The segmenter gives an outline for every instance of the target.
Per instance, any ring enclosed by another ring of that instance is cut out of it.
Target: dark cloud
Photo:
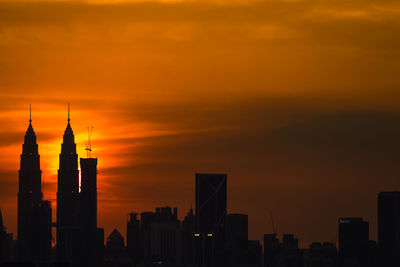
[[[288,146],[298,146],[322,148],[335,150],[343,149],[356,152],[368,150],[372,152],[385,151],[394,157],[392,153],[400,149],[400,142],[398,138],[400,131],[399,120],[400,122],[400,114],[381,111],[365,111],[351,110],[330,114],[321,114],[311,120],[302,122],[277,129],[273,134],[276,139]]]

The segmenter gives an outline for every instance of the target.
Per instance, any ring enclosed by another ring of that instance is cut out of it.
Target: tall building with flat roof
[[[225,250],[227,255],[229,266],[232,266],[236,264],[245,264],[247,259],[248,245],[248,215],[244,214],[229,214],[226,216],[225,227]]]
[[[177,217],[178,213],[177,208],[167,207],[157,207],[155,212],[141,212],[139,220],[139,214],[135,213],[130,213],[128,216],[127,227],[127,249],[128,255],[133,261],[136,266],[141,264],[148,265],[156,264],[171,265],[179,265],[182,261],[182,231],[180,222]]]
[[[193,243],[193,239],[195,231],[195,218],[192,207],[191,207],[189,211],[182,222],[182,263],[187,265],[193,263],[193,252],[194,254],[193,248],[194,250]]]
[[[104,237],[103,229],[97,228],[97,165],[98,161],[97,158],[80,158],[81,176],[81,190],[79,194],[79,207],[80,227],[82,228],[83,246],[84,253],[82,258],[81,258],[83,266],[101,266],[103,253]]]
[[[137,265],[144,259],[143,252],[144,247],[143,246],[143,237],[141,233],[141,228],[140,221],[138,218],[138,214],[134,212],[128,215],[127,228],[127,232],[126,236],[127,242],[127,252],[128,256],[132,259],[135,265]]]
[[[338,224],[339,236],[339,260],[343,266],[351,265],[358,266],[367,266],[369,258],[369,249],[368,245],[369,239],[369,223],[361,218],[339,218]]]
[[[239,250],[243,250],[247,246],[248,240],[248,215],[244,214],[228,214],[226,217],[225,230],[226,236],[226,240],[225,238],[227,248],[230,248]]]
[[[196,199],[196,207],[195,211],[196,215],[196,227],[198,232],[211,232],[215,231],[223,225],[224,223],[227,212],[227,174],[208,174],[196,173],[196,191],[195,195]]]
[[[400,192],[382,192],[378,194],[378,245],[380,266],[383,267],[400,266]]]
[[[223,266],[225,258],[224,252],[225,240],[225,222],[227,211],[227,174],[214,174],[196,173],[195,178],[196,190],[195,194],[196,204],[195,214],[197,235],[194,242],[195,244],[195,258],[196,264],[200,264],[204,266]]]
[[[80,158],[81,176],[81,191],[79,195],[81,223],[85,229],[95,230],[97,227],[97,162],[98,162],[97,158]]]

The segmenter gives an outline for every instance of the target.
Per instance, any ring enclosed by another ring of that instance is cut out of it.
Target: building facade
[[[24,139],[24,143],[22,147],[22,153],[20,159],[19,181],[18,202],[18,233],[17,237],[18,251],[18,259],[22,261],[41,261],[49,259],[51,246],[51,206],[48,201],[44,201],[41,189],[41,180],[40,157],[38,150],[38,145],[36,141],[36,135],[33,129],[31,117]]]

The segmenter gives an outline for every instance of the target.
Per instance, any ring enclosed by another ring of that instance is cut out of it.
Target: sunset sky
[[[38,139],[45,198],[53,200],[53,222],[55,218],[58,161],[63,133],[67,124],[67,103],[71,103],[71,124],[76,138],[79,156],[86,157],[87,126],[94,126],[92,141],[93,156],[98,157],[99,226],[104,227],[106,236],[116,227],[125,235],[127,213],[153,210],[161,205],[177,206],[181,220],[194,202],[194,173],[199,172],[226,172],[228,176],[228,212],[249,214],[249,237],[262,240],[262,234],[273,232],[269,216],[271,210],[280,234],[292,232],[305,244],[314,241],[337,241],[337,217],[362,217],[370,222],[371,239],[376,239],[376,201],[378,191],[400,191],[400,2],[392,0],[262,0],[258,0],[96,1],[0,1],[0,203],[5,225],[16,236],[17,218],[18,169],[24,135],[29,123],[29,104],[32,104],[33,126]]]

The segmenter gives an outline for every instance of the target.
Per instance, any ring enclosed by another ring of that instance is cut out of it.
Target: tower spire
[[[68,122],[70,122],[70,103],[68,103]]]
[[[32,122],[31,113],[31,103],[30,106],[30,117],[29,122],[31,123]]]

